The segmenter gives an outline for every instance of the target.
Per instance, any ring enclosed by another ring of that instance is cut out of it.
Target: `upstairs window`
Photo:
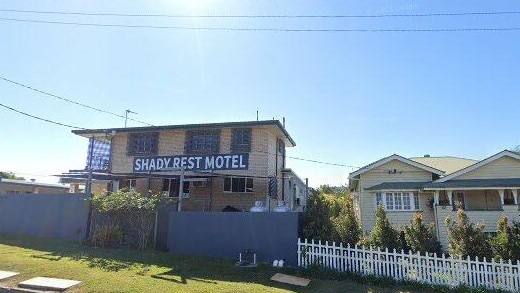
[[[245,177],[226,177],[228,178],[224,178],[224,192],[232,193],[251,193],[254,191],[253,188],[253,178]]]
[[[128,136],[127,154],[132,156],[147,155],[156,155],[158,151],[158,133],[133,133]]]
[[[218,153],[220,149],[220,130],[204,130],[202,131],[189,131],[186,133],[186,137],[185,152],[189,154],[197,154]]]
[[[231,151],[234,152],[250,152],[251,150],[251,129],[249,128],[243,128],[239,129],[233,129],[232,132],[232,136]]]

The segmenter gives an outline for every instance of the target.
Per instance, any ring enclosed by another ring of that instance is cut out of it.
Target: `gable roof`
[[[478,160],[469,159],[457,157],[449,156],[445,156],[443,157],[414,157],[410,159],[419,163],[444,171],[446,175],[450,174],[465,168],[478,162]]]
[[[389,156],[374,162],[361,168],[354,172],[349,174],[349,179],[354,178],[354,177],[378,167],[387,163],[394,160],[397,160],[401,162],[415,167],[435,174],[442,175],[444,174],[444,171],[437,169],[415,161],[405,158],[396,154]]]
[[[496,160],[506,156],[519,160],[520,160],[520,154],[508,150],[504,150],[504,151],[498,153],[492,156],[487,158],[467,167],[448,175],[437,180],[434,182],[445,182],[454,178],[458,177],[462,175],[470,172],[474,170],[490,163]]]

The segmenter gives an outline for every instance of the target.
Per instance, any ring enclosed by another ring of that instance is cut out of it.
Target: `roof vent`
[[[429,158],[431,156],[429,154],[425,154],[424,156],[425,158]]]

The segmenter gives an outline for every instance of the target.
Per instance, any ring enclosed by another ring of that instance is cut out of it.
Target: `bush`
[[[134,190],[123,189],[107,194],[95,194],[90,200],[90,204],[93,210],[101,214],[102,219],[99,224],[94,227],[88,241],[91,245],[105,247],[119,247],[134,242],[137,249],[146,249],[149,245],[154,227],[153,222],[153,214],[157,209],[160,203],[167,201],[167,198],[160,195],[143,196]]]
[[[303,216],[303,237],[309,239],[332,240],[330,236],[334,234],[334,226],[331,220],[331,208],[323,195],[319,193],[314,193],[308,198],[306,210]]]
[[[340,208],[338,213],[334,219],[333,217],[333,223],[335,234],[334,240],[352,245],[356,245],[359,241],[362,233],[361,228],[357,219],[354,206],[354,202],[352,196],[348,195],[345,195],[338,199]]]
[[[393,228],[386,215],[386,211],[382,205],[378,205],[375,215],[376,218],[374,227],[371,232],[368,238],[364,242],[363,244],[368,246],[384,248],[393,249],[399,250],[403,248],[400,240],[399,239],[399,232],[394,228]]]
[[[353,199],[348,192],[341,191],[341,193],[327,194],[323,192],[331,192],[333,188],[326,186],[322,186],[318,191],[313,193],[309,198],[307,203],[307,207],[303,217],[303,222],[302,237],[309,239],[315,239],[348,243],[354,245],[358,242],[361,236],[361,229],[356,216]]]
[[[508,218],[504,215],[502,215],[499,220],[497,224],[498,230],[497,234],[489,241],[491,248],[494,257],[498,259],[511,260],[520,260],[520,224],[515,222],[513,226],[508,226]]]
[[[435,234],[435,227],[433,223],[428,226],[423,224],[423,215],[420,213],[415,213],[410,222],[410,225],[404,227],[404,232],[405,236],[406,244],[411,251],[415,253],[420,252],[441,253],[441,245],[437,238]]]
[[[448,241],[449,245],[448,250],[451,255],[462,257],[477,257],[482,258],[491,256],[491,249],[488,243],[488,238],[484,232],[483,233],[484,227],[481,223],[476,225],[470,222],[467,216],[462,209],[459,209],[457,213],[457,219],[453,220],[450,216],[446,218],[446,223],[448,230]]]

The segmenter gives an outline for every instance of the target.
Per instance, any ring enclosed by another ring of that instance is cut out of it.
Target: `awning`
[[[451,189],[459,188],[466,189],[496,189],[500,188],[507,189],[516,188],[520,188],[520,178],[505,178],[503,179],[477,179],[455,180],[451,180],[444,182],[432,182],[424,186],[425,191],[426,190]]]
[[[422,189],[429,182],[383,182],[385,183],[378,184],[374,186],[366,188],[363,190],[370,191],[391,190],[410,190],[417,191]]]
[[[96,172],[92,172],[92,180],[95,182],[107,182],[113,180],[137,179],[142,178],[162,178],[166,179],[179,177],[179,174],[157,173],[116,173],[100,172],[94,171]],[[89,176],[89,172],[82,170],[72,170],[67,173],[63,173],[59,175],[53,175],[60,178],[60,182],[67,183],[75,183],[86,182]],[[217,175],[209,173],[186,172],[184,179],[184,181],[205,181],[211,177],[216,177]]]

